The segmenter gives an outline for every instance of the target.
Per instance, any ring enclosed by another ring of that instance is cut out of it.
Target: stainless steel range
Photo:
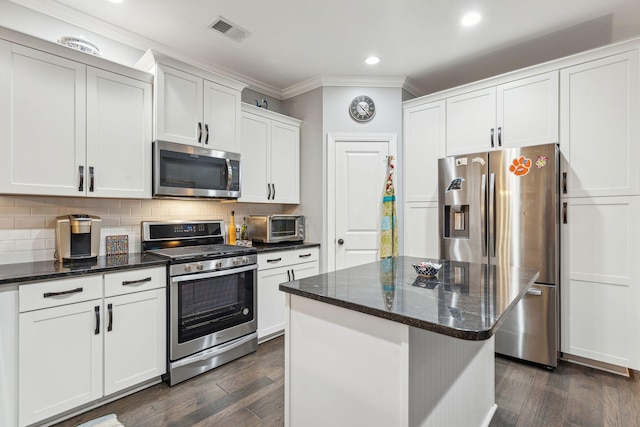
[[[168,365],[166,381],[173,385],[257,350],[257,253],[256,248],[225,245],[223,233],[224,223],[218,220],[198,221],[142,222],[142,251],[169,258],[170,262],[168,269],[169,288],[168,303]]]

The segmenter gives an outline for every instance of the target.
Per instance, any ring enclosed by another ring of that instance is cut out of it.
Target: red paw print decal
[[[529,171],[532,164],[531,160],[522,156],[518,159],[514,159],[512,165],[510,165],[509,170],[517,176],[522,176],[526,175]]]

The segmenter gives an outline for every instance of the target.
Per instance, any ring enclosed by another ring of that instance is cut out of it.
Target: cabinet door
[[[558,111],[559,107],[558,96],[558,72],[554,71],[504,84],[497,87],[497,146],[507,148],[521,147],[558,142]]]
[[[5,286],[0,291],[0,335],[2,344],[0,346],[0,375],[2,378],[2,387],[0,387],[0,425],[5,426],[18,426],[18,368],[19,364],[18,359],[18,292],[15,287]]]
[[[640,197],[571,198],[563,200],[563,206],[566,210],[566,222],[562,226],[562,260],[561,313],[562,337],[561,350],[567,353],[620,366],[636,369],[640,368],[640,349],[635,338],[640,327],[640,316],[637,308],[640,303],[639,247],[640,241],[638,218],[640,218]]]
[[[240,202],[268,202],[268,196],[270,193],[267,167],[268,159],[268,151],[271,121],[267,119],[248,113],[242,113],[242,139],[241,166],[242,170],[241,181],[241,195]]]
[[[609,57],[561,70],[561,131],[560,148],[565,160],[561,171],[567,174],[567,196],[578,197],[626,195],[640,195],[640,170],[637,166],[640,156],[640,75],[637,50]]]
[[[77,407],[102,396],[103,327],[102,299],[21,313],[19,317],[19,426],[25,426]]]
[[[298,204],[300,200],[300,191],[299,187],[300,177],[300,128],[272,120],[271,129],[271,140],[269,153],[270,159],[270,167],[269,174],[273,192],[272,197],[272,201],[276,203],[281,203]]]
[[[258,332],[258,339],[262,340],[284,330],[285,320],[285,296],[284,292],[279,291],[279,284],[290,280],[290,270],[289,266],[285,266],[262,271],[258,271]]]
[[[151,198],[151,153],[152,123],[151,84],[105,71],[89,67],[87,71],[87,160],[88,176],[87,195],[97,197],[132,198]]]
[[[405,109],[403,114],[404,150],[404,168],[405,202],[438,201],[438,168],[437,159],[446,156],[446,113],[446,101],[440,101]]]
[[[166,369],[166,288],[152,290],[117,296],[105,299],[104,352],[104,392],[105,396],[159,376],[165,373]]]
[[[194,75],[162,65],[157,65],[157,71],[155,92],[156,98],[156,139],[191,145],[202,145],[202,138],[204,133],[203,112],[203,79]]]
[[[426,258],[439,258],[439,238],[438,215],[438,202],[428,202],[414,203],[405,203],[404,207],[405,211],[404,232],[404,255]]]
[[[495,127],[496,119],[496,90],[494,86],[447,99],[447,139],[446,148],[448,156],[488,151],[494,149],[497,145],[497,136]]]
[[[86,65],[18,45],[0,41],[0,152],[0,193],[44,194],[69,196],[84,195],[84,188],[79,192],[80,173],[79,168],[84,166],[86,137]]]
[[[205,130],[203,143],[208,147],[217,150],[235,153],[240,153],[241,115],[241,101],[240,92],[219,84],[204,80],[204,106],[203,119]]]
[[[319,261],[314,261],[316,262],[312,262],[294,265],[291,269],[293,274],[292,273],[292,278],[296,280],[300,280],[305,278],[314,276],[319,274]],[[284,305],[283,308],[284,311]]]

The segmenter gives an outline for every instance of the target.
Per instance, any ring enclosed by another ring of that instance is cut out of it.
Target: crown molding
[[[424,92],[423,90],[403,76],[342,76],[320,75],[291,86],[282,91],[282,99],[285,100],[302,94],[320,87],[373,87],[382,88],[386,87],[393,88],[402,88],[408,91],[415,96],[421,96]]]

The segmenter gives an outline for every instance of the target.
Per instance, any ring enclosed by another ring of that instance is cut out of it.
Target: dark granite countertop
[[[469,340],[484,340],[492,336],[506,315],[522,297],[538,277],[538,272],[530,269],[449,261],[432,260],[444,264],[435,278],[418,277],[412,265],[425,259],[409,257],[398,257],[281,284],[278,288],[282,291],[360,312],[458,338]]]
[[[308,248],[313,247],[318,247],[321,245],[319,243],[297,242],[291,242],[271,243],[267,244],[265,243],[253,242],[252,245],[254,247],[258,250],[258,253],[287,250],[292,250]]]
[[[64,265],[55,261],[44,261],[20,263],[0,265],[0,286],[9,284],[45,280],[53,280],[62,278],[87,274],[94,274],[129,269],[134,269],[155,266],[163,266],[167,264],[167,260],[151,254],[132,253],[125,255],[99,256],[95,262],[76,264],[72,266]]]

